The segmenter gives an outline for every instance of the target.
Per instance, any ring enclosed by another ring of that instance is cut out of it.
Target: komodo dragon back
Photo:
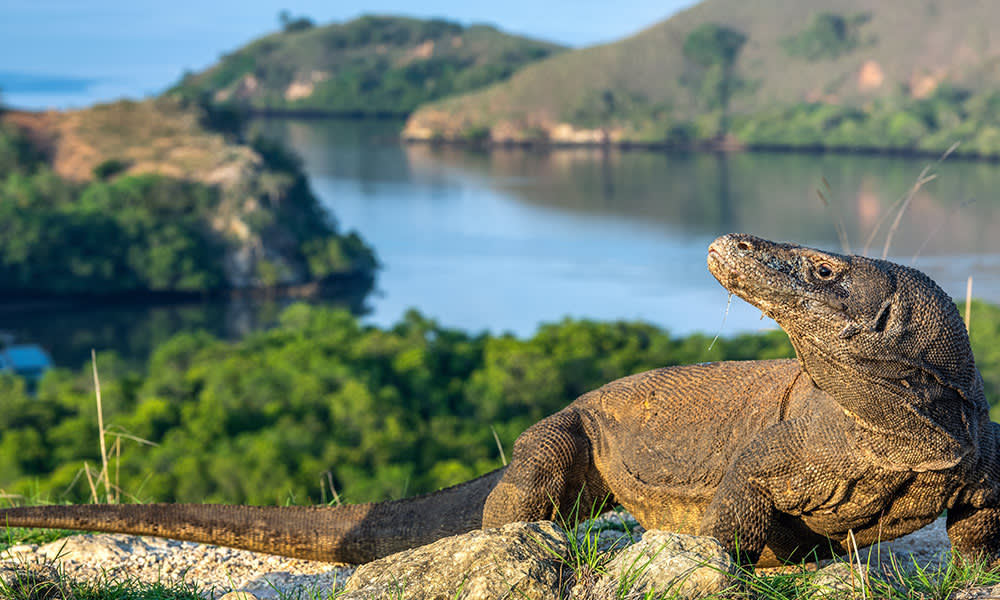
[[[1000,467],[997,454],[998,426],[989,421],[981,382],[964,327],[952,300],[923,273],[890,262],[767,241],[743,233],[715,239],[708,251],[708,268],[723,286],[773,317],[790,336],[798,361],[767,360],[667,367],[620,379],[588,393],[526,430],[516,441],[510,465],[479,478],[424,496],[375,504],[335,507],[258,507],[202,505],[103,505],[24,507],[0,510],[0,524],[154,535],[237,547],[289,556],[359,563],[471,529],[572,514],[576,504],[618,503],[633,511],[645,527],[671,528],[717,537],[741,563],[768,565],[848,549],[850,539],[864,545],[910,533],[948,511],[948,535],[959,553],[1000,556]]]

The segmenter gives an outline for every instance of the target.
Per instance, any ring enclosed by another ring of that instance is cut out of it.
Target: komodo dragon
[[[359,563],[467,530],[565,515],[577,501],[586,506],[607,499],[628,509],[644,527],[715,536],[743,563],[767,566],[817,553],[821,556],[847,551],[849,531],[860,546],[894,538],[925,526],[947,509],[947,529],[954,548],[964,554],[983,553],[995,560],[1000,549],[1000,505],[996,424],[989,422],[984,394],[964,326],[951,299],[923,273],[890,262],[770,242],[742,233],[717,238],[708,249],[708,267],[721,284],[774,318],[791,338],[798,360],[739,361],[663,368],[622,378],[583,395],[566,408],[529,428],[516,441],[510,465],[468,482],[424,496],[380,503],[337,507],[267,507],[157,504],[22,507],[0,510],[0,524],[156,535],[312,559]]]

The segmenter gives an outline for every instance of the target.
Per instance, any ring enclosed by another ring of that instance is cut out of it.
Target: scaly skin
[[[566,408],[531,427],[518,438],[510,466],[472,481],[425,496],[380,504],[337,507],[278,508],[189,505],[29,507],[0,510],[0,522],[15,526],[48,527],[158,535],[322,560],[362,562],[470,529],[573,514],[576,502],[586,509],[603,501],[623,505],[644,527],[716,536],[740,561],[761,566],[845,551],[852,531],[859,546],[904,535],[928,523],[948,508],[948,532],[955,548],[963,554],[1000,555],[1000,472],[997,465],[997,425],[989,421],[985,399],[964,326],[950,298],[922,273],[890,262],[837,254],[731,233],[709,246],[708,267],[721,284],[774,318],[790,336],[798,360],[728,362],[663,368],[623,378],[581,396]]]

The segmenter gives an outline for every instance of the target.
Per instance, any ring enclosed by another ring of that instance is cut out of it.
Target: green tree
[[[685,39],[683,50],[684,55],[694,66],[694,75],[690,85],[696,90],[696,96],[711,110],[720,110],[722,114],[719,135],[724,135],[728,129],[728,118],[729,104],[732,95],[743,83],[735,74],[735,64],[741,50],[747,39],[743,33],[727,27],[711,23],[706,23],[692,30]]]
[[[283,31],[287,33],[292,32],[304,31],[312,28],[316,25],[310,18],[302,16],[295,17],[286,9],[279,11],[278,19]]]
[[[814,17],[809,26],[797,34],[782,40],[783,47],[790,56],[796,56],[811,61],[836,58],[855,49],[859,44],[858,28],[870,19],[870,15],[862,13],[848,17],[832,13],[820,13]]]

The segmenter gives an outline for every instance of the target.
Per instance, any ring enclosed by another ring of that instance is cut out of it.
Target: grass
[[[207,183],[233,183],[225,178],[231,172],[234,178],[241,173],[253,171],[259,159],[250,149],[233,143],[224,134],[205,128],[202,110],[172,98],[141,101],[120,101],[62,113],[16,113],[4,117],[25,128],[33,139],[49,140],[42,146],[48,148],[53,168],[60,176],[79,181],[89,180],[109,161],[117,161],[124,168],[116,173],[138,174],[152,172]]]
[[[159,582],[147,583],[134,578],[114,579],[104,577],[91,581],[72,581],[67,579],[62,572],[50,563],[29,563],[25,562],[18,565],[18,569],[11,572],[9,578],[0,578],[0,596],[6,600],[204,600],[198,588],[190,584],[178,584],[170,585]]]
[[[922,564],[912,560],[903,563],[895,556],[880,564],[872,560],[874,553],[866,554],[864,550],[855,556],[824,561],[822,569],[811,563],[802,563],[781,568],[756,570],[739,567],[732,576],[732,587],[706,597],[721,600],[753,599],[760,600],[790,600],[804,598],[923,600],[947,600],[958,592],[980,586],[991,586],[1000,583],[1000,569],[988,567],[984,561],[960,561],[952,557],[940,564]],[[608,525],[595,520],[581,524],[570,538],[570,554],[560,558],[578,576],[590,577],[608,575],[605,565],[614,557],[621,546],[615,546],[595,552],[601,532],[608,531]],[[621,599],[667,600],[683,596],[679,590],[671,589],[653,592],[638,592],[636,587],[650,561],[636,560],[620,574],[614,598]],[[634,529],[623,519],[623,525],[609,525],[622,531],[622,540],[635,540]]]

